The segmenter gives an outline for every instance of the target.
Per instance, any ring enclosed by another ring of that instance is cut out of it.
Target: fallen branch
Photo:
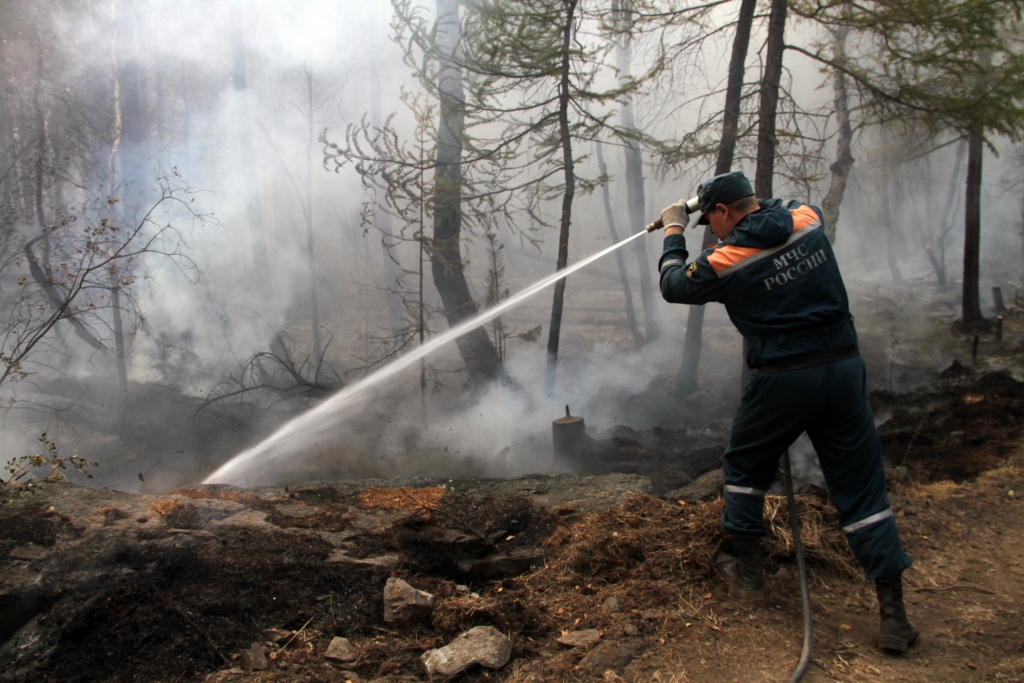
[[[982,593],[990,595],[999,595],[998,593],[984,588],[968,584],[954,584],[954,585],[935,587],[926,587],[914,588],[915,592],[942,592],[963,589],[973,590]]]

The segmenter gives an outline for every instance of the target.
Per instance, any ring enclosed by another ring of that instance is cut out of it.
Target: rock
[[[357,660],[357,654],[355,649],[347,638],[341,637],[334,637],[329,644],[325,653],[325,658],[340,662],[351,662]]]
[[[434,595],[416,589],[406,582],[395,577],[391,577],[387,581],[383,591],[384,605],[384,621],[390,624],[405,625],[429,620],[433,610],[434,602]]]
[[[263,632],[263,636],[267,641],[280,646],[286,643],[296,636],[296,632],[292,630],[270,629],[265,629]]]
[[[601,638],[601,632],[595,629],[589,629],[585,630],[568,632],[559,637],[556,642],[565,646],[579,648],[587,648],[591,647],[599,642]]]
[[[543,553],[539,548],[531,547],[520,547],[506,553],[494,554],[480,559],[472,560],[461,563],[462,569],[479,579],[490,580],[515,577],[525,573],[533,568],[540,567],[544,564]]]
[[[266,671],[269,667],[269,663],[263,648],[259,643],[253,643],[249,649],[241,652],[238,660],[240,668],[244,671]]]
[[[906,485],[910,484],[910,476],[908,468],[904,466],[886,467],[887,483],[891,484],[896,483]]]
[[[604,600],[601,606],[601,609],[610,613],[618,613],[621,609],[621,604],[617,597],[613,596],[610,596]]]
[[[427,651],[420,657],[429,677],[451,678],[477,665],[492,669],[497,669],[505,665],[510,659],[513,642],[492,626],[478,626],[461,634],[453,641],[444,647]]]
[[[618,674],[622,673],[623,669],[633,660],[634,652],[630,649],[611,641],[607,641],[600,644],[582,659],[579,664],[580,668],[594,675],[603,676],[605,671],[611,670]]]
[[[289,504],[280,504],[274,506],[276,512],[283,516],[294,518],[305,518],[314,517],[320,514],[319,510],[315,507],[309,505]]]
[[[680,500],[694,502],[714,498],[721,490],[724,484],[724,477],[721,469],[716,469],[702,475],[682,488],[670,492],[664,497],[673,501]]]
[[[640,632],[638,627],[633,624],[626,624],[623,628],[623,634],[628,637],[634,637],[638,636]]]

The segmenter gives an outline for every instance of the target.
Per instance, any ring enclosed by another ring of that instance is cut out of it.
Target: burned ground
[[[644,476],[545,475],[493,482],[487,480],[317,483],[246,490],[223,486],[196,487],[151,497],[57,485],[0,506],[0,552],[5,563],[0,681],[264,681],[421,680],[419,655],[475,625],[490,625],[513,637],[513,663],[496,673],[470,672],[466,680],[564,681],[614,677],[637,683],[658,680],[785,680],[799,651],[801,612],[785,501],[770,496],[766,510],[771,598],[762,604],[732,603],[710,562],[726,540],[720,532],[721,501],[690,502],[656,497]],[[1019,494],[1024,487],[1018,417],[1024,405],[1022,385],[1004,373],[974,375],[956,370],[924,390],[904,395],[874,394],[888,462],[892,502],[915,565],[907,574],[908,602],[925,641],[905,658],[886,658],[873,649],[874,605],[825,498],[801,495],[798,506],[813,584],[817,622],[815,661],[807,680],[897,678],[913,681],[1018,680],[1024,670],[1020,614],[1024,532]],[[431,624],[397,630],[384,622],[380,593],[388,576],[400,577],[438,597]],[[687,442],[677,433],[611,433],[602,447],[624,453],[642,449],[668,463]],[[256,641],[272,656],[269,671],[229,673],[239,653]],[[335,634],[351,639],[358,658],[343,667],[323,660],[325,646]],[[560,634],[584,629],[598,629],[603,641],[587,652],[555,644]],[[707,449],[706,435],[695,434],[690,446]]]
[[[890,417],[880,427],[885,457],[891,465],[907,467],[912,479],[919,481],[951,480],[962,482],[998,465],[1015,446],[1021,431],[1021,418],[1024,413],[1024,384],[1016,380],[1006,371],[988,373],[977,376],[957,363],[944,371],[940,381],[916,392],[900,395],[889,392],[875,392],[871,398],[877,412],[891,412]]]

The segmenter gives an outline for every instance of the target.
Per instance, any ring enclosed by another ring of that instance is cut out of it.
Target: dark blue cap
[[[745,197],[754,195],[754,190],[749,180],[742,171],[734,171],[713,177],[700,185],[697,191],[701,215],[697,224],[706,225],[710,222],[706,213],[718,204],[730,204]]]

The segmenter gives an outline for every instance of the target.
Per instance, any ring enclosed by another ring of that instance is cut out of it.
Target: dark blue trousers
[[[724,457],[725,503],[724,530],[739,538],[753,539],[764,537],[763,514],[764,495],[774,479],[783,453],[805,431],[815,447],[830,493],[848,542],[869,580],[900,573],[912,563],[904,551],[886,493],[886,476],[882,460],[881,444],[867,396],[864,361],[859,357],[811,368],[773,373],[754,373],[745,390],[732,429],[730,442]]]

